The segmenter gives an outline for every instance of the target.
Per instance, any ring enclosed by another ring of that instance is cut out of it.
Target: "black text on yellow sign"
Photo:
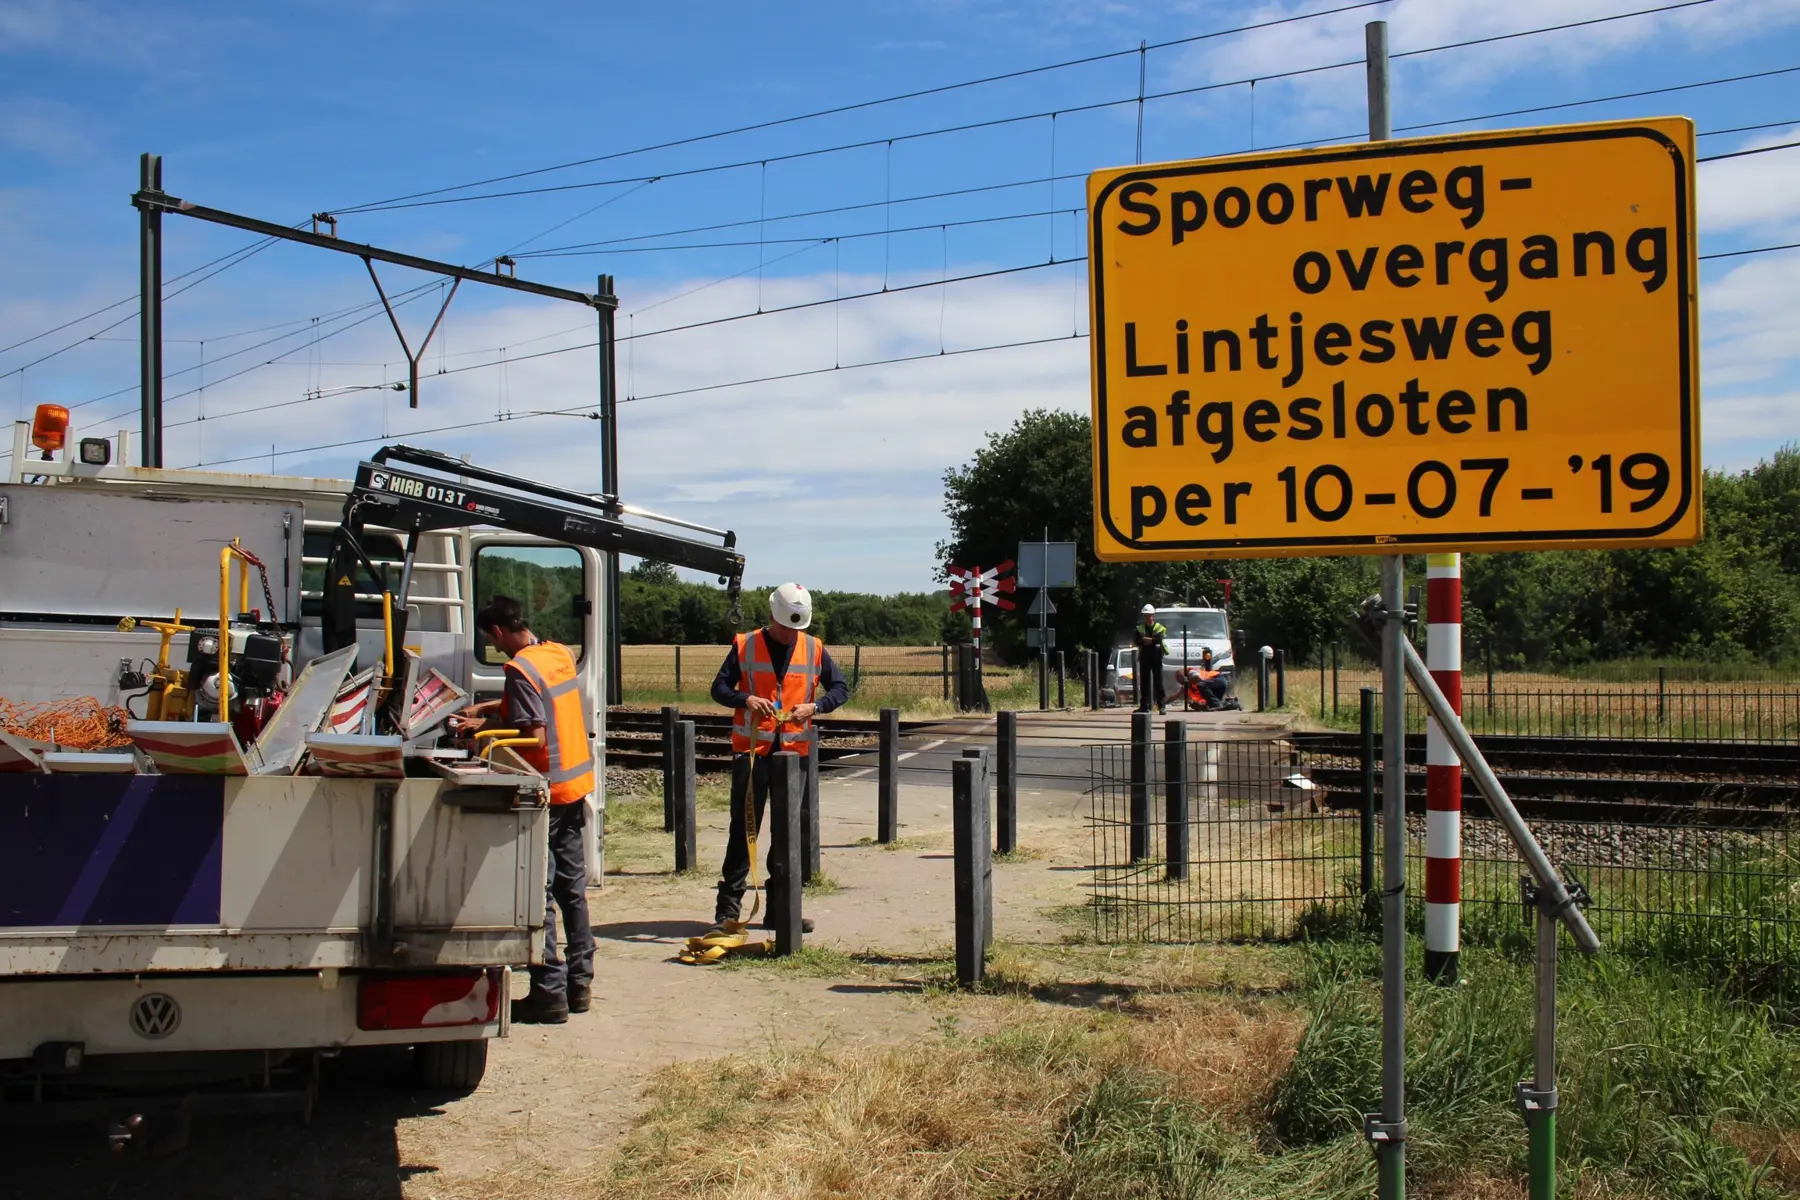
[[[1105,560],[1692,544],[1701,533],[1692,123],[1679,117],[1105,170],[1089,177],[1096,547]]]

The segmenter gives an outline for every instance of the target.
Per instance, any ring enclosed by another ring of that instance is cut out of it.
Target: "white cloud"
[[[1701,287],[1704,380],[1708,388],[1764,382],[1792,370],[1800,356],[1800,329],[1795,328],[1791,315],[1800,305],[1800,269],[1796,269],[1796,252],[1786,252],[1747,259],[1720,278],[1704,280]]]
[[[1800,441],[1800,390],[1777,394],[1733,397],[1705,401],[1703,413],[1705,437],[1729,440],[1752,438],[1773,439],[1779,442]]]

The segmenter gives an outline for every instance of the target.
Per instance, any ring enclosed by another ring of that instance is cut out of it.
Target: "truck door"
[[[490,644],[485,631],[477,629],[474,616],[496,593],[510,596],[521,602],[527,625],[540,639],[561,642],[576,654],[595,768],[596,790],[589,800],[584,848],[589,880],[596,886],[603,880],[604,864],[600,832],[604,801],[604,662],[602,566],[605,557],[592,549],[498,533],[475,533],[469,539],[472,581],[464,625],[468,632],[469,687],[476,701],[499,698],[504,688],[504,655]]]
[[[497,533],[477,533],[470,537],[472,583],[467,620],[470,688],[477,700],[498,698],[503,690],[505,656],[489,643],[485,631],[477,629],[474,616],[495,594],[509,595],[521,603],[528,626],[541,639],[566,644],[576,655],[581,677],[581,690],[592,733],[598,738],[600,708],[604,698],[604,643],[602,635],[602,555],[591,549]]]

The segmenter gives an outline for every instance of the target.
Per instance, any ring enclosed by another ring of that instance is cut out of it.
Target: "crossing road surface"
[[[1082,792],[1089,787],[1091,746],[1130,741],[1130,709],[1110,709],[1099,711],[1019,712],[1018,770],[1020,786],[1027,790]],[[902,784],[948,786],[953,763],[970,746],[994,746],[995,721],[993,717],[958,717],[912,731],[903,738],[899,759]],[[1189,741],[1258,739],[1282,735],[1293,722],[1288,714],[1220,713],[1183,713],[1173,710],[1165,717],[1154,718],[1158,724],[1171,719],[1186,720]],[[873,750],[822,763],[821,772],[839,781],[874,777],[878,769],[878,754]]]

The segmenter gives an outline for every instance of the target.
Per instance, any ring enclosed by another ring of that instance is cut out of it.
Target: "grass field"
[[[871,716],[883,707],[898,707],[910,715],[942,715],[953,711],[954,678],[944,672],[954,670],[954,655],[948,661],[941,646],[885,647],[828,646],[828,651],[853,687],[846,713]],[[696,646],[628,645],[622,648],[624,700],[636,704],[663,704],[704,699],[729,646]],[[989,696],[996,708],[1036,707],[1036,667],[1008,667],[989,657],[983,670]],[[1079,701],[1080,684],[1070,679],[1070,693]],[[676,669],[678,649],[681,672]]]
[[[1475,663],[1464,663],[1462,710],[1465,724],[1475,733],[1512,733],[1550,736],[1785,741],[1800,738],[1800,678],[1779,678],[1774,672],[1743,679],[1707,678],[1704,673],[1668,671],[1660,680],[1652,668],[1645,679],[1642,667],[1608,673],[1593,667],[1589,673],[1499,672],[1490,675]],[[1359,722],[1360,688],[1381,689],[1379,674],[1371,666],[1344,664],[1335,672],[1314,666],[1290,667],[1286,672],[1285,707],[1337,728],[1355,729]],[[1424,729],[1424,704],[1409,692],[1408,729]],[[1237,691],[1253,706],[1256,684],[1253,672],[1241,676]],[[1269,704],[1273,707],[1275,686],[1271,680]]]

